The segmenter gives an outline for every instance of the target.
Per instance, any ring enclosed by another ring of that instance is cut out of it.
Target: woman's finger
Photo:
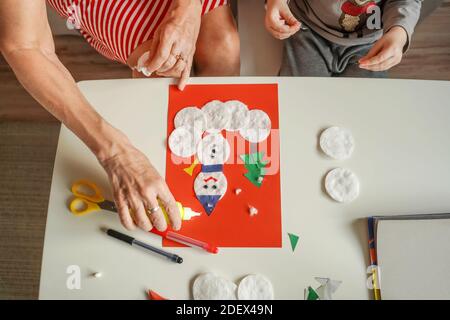
[[[130,204],[135,222],[142,229],[146,231],[147,231],[151,230],[153,226],[152,225],[146,213],[143,202],[137,197],[133,195],[128,197],[128,203]]]
[[[172,53],[171,53],[166,61],[156,72],[158,74],[160,74],[172,69],[175,65],[177,63],[177,59],[175,55]]]
[[[192,64],[192,58],[190,58],[187,63],[186,66],[182,72],[180,80],[178,85],[178,89],[182,91],[183,91],[185,87],[189,80]]]
[[[181,227],[181,216],[175,200],[173,196],[169,190],[166,184],[164,182],[164,185],[160,187],[158,195],[161,204],[165,209],[169,219],[171,225],[174,230],[179,230]]]
[[[174,40],[173,38],[166,35],[161,36],[158,42],[156,50],[154,48],[154,55],[151,56],[146,65],[148,72],[152,73],[159,69],[166,62],[170,55]]]
[[[114,198],[121,222],[124,227],[129,230],[133,230],[137,227],[136,226],[130,214],[128,204],[125,198],[122,194],[117,194]]]
[[[178,59],[177,63],[173,66],[173,68],[164,72],[161,72],[157,71],[157,74],[160,76],[169,77],[180,78],[184,69],[185,69],[186,65],[186,64],[183,59]]]
[[[157,200],[156,195],[150,194],[146,194],[143,198],[146,205],[146,209],[147,215],[149,218],[152,224],[157,230],[162,231],[166,230],[167,226],[167,223]]]

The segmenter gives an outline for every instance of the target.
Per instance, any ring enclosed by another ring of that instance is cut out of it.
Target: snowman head
[[[211,165],[215,165],[224,164],[228,159],[230,155],[230,146],[227,140],[219,133],[212,134],[207,134],[199,143],[197,149],[197,155],[198,159],[202,164],[206,166]]]

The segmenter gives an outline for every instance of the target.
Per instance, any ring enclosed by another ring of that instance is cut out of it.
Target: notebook
[[[384,300],[427,299],[450,299],[450,214],[431,214],[427,215],[380,216],[369,218],[368,222],[369,228],[369,242],[371,265],[377,265],[378,281],[374,284],[375,298],[380,298]]]

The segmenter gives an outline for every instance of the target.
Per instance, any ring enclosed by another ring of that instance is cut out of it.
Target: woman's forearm
[[[54,54],[46,54],[37,49],[17,49],[3,54],[24,88],[47,110],[77,135],[97,156],[101,160],[111,157],[129,145],[128,140],[125,135],[105,121],[91,106],[79,89],[71,75]]]

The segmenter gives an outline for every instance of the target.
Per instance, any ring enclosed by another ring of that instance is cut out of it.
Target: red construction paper
[[[206,103],[212,100],[239,100],[248,105],[249,109],[261,109],[269,115],[272,125],[272,131],[267,140],[258,144],[258,151],[263,151],[266,156],[265,160],[270,159],[273,167],[269,169],[260,188],[252,184],[244,175],[247,171],[237,151],[237,145],[245,145],[245,153],[257,152],[250,149],[250,144],[237,133],[226,132],[226,136],[231,146],[231,153],[230,158],[224,165],[224,173],[228,181],[228,188],[226,194],[218,203],[212,214],[208,216],[195,195],[193,186],[195,178],[201,169],[201,164],[197,165],[191,177],[183,169],[189,166],[195,158],[187,159],[179,158],[172,154],[167,146],[166,161],[166,180],[173,195],[185,207],[189,207],[195,211],[203,213],[200,217],[195,217],[188,221],[184,221],[180,233],[221,247],[282,247],[281,201],[280,188],[278,91],[277,84],[228,84],[224,85],[188,85],[184,91],[180,91],[174,86],[169,87],[168,126],[167,137],[174,128],[173,120],[177,112],[186,106],[196,106],[200,108]],[[258,214],[250,217],[249,210],[249,205],[258,209]],[[168,240],[163,240],[163,246],[181,246]],[[243,189],[239,196],[234,193],[235,188]]]

